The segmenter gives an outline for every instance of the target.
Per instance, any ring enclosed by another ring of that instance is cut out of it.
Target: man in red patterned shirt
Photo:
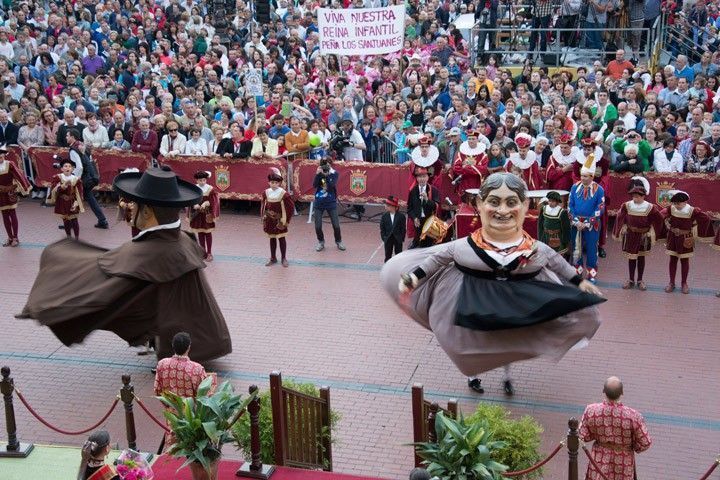
[[[213,378],[211,393],[215,390],[217,382],[215,373],[208,374],[202,365],[189,359],[189,355],[191,344],[191,336],[185,332],[179,332],[173,337],[172,344],[174,356],[160,360],[157,366],[154,387],[155,395],[159,396],[164,392],[169,391],[183,397],[195,397],[202,381],[210,374]],[[158,453],[163,453],[175,442],[172,432],[165,434]]]
[[[619,377],[610,377],[605,382],[603,392],[607,399],[601,403],[590,404],[586,408],[581,421],[579,436],[585,442],[594,441],[592,449],[592,456],[604,476],[602,478],[590,463],[586,475],[586,480],[599,480],[605,477],[609,480],[633,480],[635,476],[635,453],[640,453],[646,450],[651,446],[652,442],[642,415],[637,411],[624,405],[619,401],[623,393],[623,385]]]
[[[189,359],[189,355],[191,344],[191,339],[189,334],[185,332],[179,332],[173,337],[172,344],[174,356],[160,360],[157,366],[154,388],[156,395],[160,395],[164,392],[169,391],[183,397],[195,397],[200,384],[208,375],[202,365]],[[213,391],[216,383],[214,379],[213,384]]]

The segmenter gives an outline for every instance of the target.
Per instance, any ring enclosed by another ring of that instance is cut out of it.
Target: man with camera
[[[315,230],[318,241],[315,250],[319,252],[324,250],[324,235],[322,225],[324,212],[327,212],[331,220],[335,241],[338,249],[342,251],[347,250],[342,241],[339,219],[337,211],[337,184],[339,173],[332,168],[328,159],[322,159],[314,177],[313,185],[316,190],[314,201],[314,215]]]
[[[364,161],[363,153],[367,148],[361,134],[354,127],[352,120],[348,119],[344,119],[340,121],[331,138],[329,144],[332,150],[336,152],[337,158],[347,161]],[[350,214],[351,218],[360,221],[365,211],[364,205],[353,205],[354,213]]]
[[[337,154],[341,158],[346,161],[363,161],[363,151],[367,149],[362,137],[358,131],[354,128],[352,120],[348,119],[344,119],[339,124],[330,141],[330,146]]]

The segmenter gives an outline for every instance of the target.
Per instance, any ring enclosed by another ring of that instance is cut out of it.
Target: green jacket
[[[602,121],[597,123],[599,126],[603,123],[607,124],[610,129],[612,128],[613,124],[619,117],[616,107],[612,104],[608,102]],[[597,106],[593,106],[591,110],[593,116],[595,116],[597,112]]]
[[[649,171],[650,167],[650,158],[652,154],[653,150],[650,144],[645,140],[641,140],[638,144],[638,157],[641,161],[643,166],[643,171]],[[614,141],[612,146],[615,151],[620,154],[624,154],[624,149],[627,144],[627,140],[623,139],[619,139]]]

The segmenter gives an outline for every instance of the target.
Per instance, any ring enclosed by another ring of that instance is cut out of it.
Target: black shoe
[[[58,225],[58,229],[63,230],[64,230],[65,226],[64,228],[64,225]]]
[[[100,229],[108,229],[109,227],[108,223],[106,222],[100,222],[96,224],[95,223],[94,227]]]
[[[484,393],[484,390],[481,385],[481,380],[478,378],[474,378],[472,379],[468,379],[468,387],[477,393],[482,394]]]
[[[605,250],[603,248],[599,248],[598,251],[598,256],[601,258],[606,258],[607,255]]]
[[[503,389],[505,394],[511,396],[515,393],[513,385],[511,381],[512,380],[505,380],[503,384]]]

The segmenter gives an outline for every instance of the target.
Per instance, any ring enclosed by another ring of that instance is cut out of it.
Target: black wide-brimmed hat
[[[159,168],[149,168],[144,173],[136,172],[122,173],[115,177],[113,184],[114,190],[127,199],[146,205],[164,207],[175,207],[180,208],[199,203],[202,198],[202,190],[197,186],[178,178],[169,166],[163,166]]]
[[[559,193],[559,192],[554,191],[550,191],[546,196],[547,199],[559,202],[562,202],[562,199],[560,194]]]

